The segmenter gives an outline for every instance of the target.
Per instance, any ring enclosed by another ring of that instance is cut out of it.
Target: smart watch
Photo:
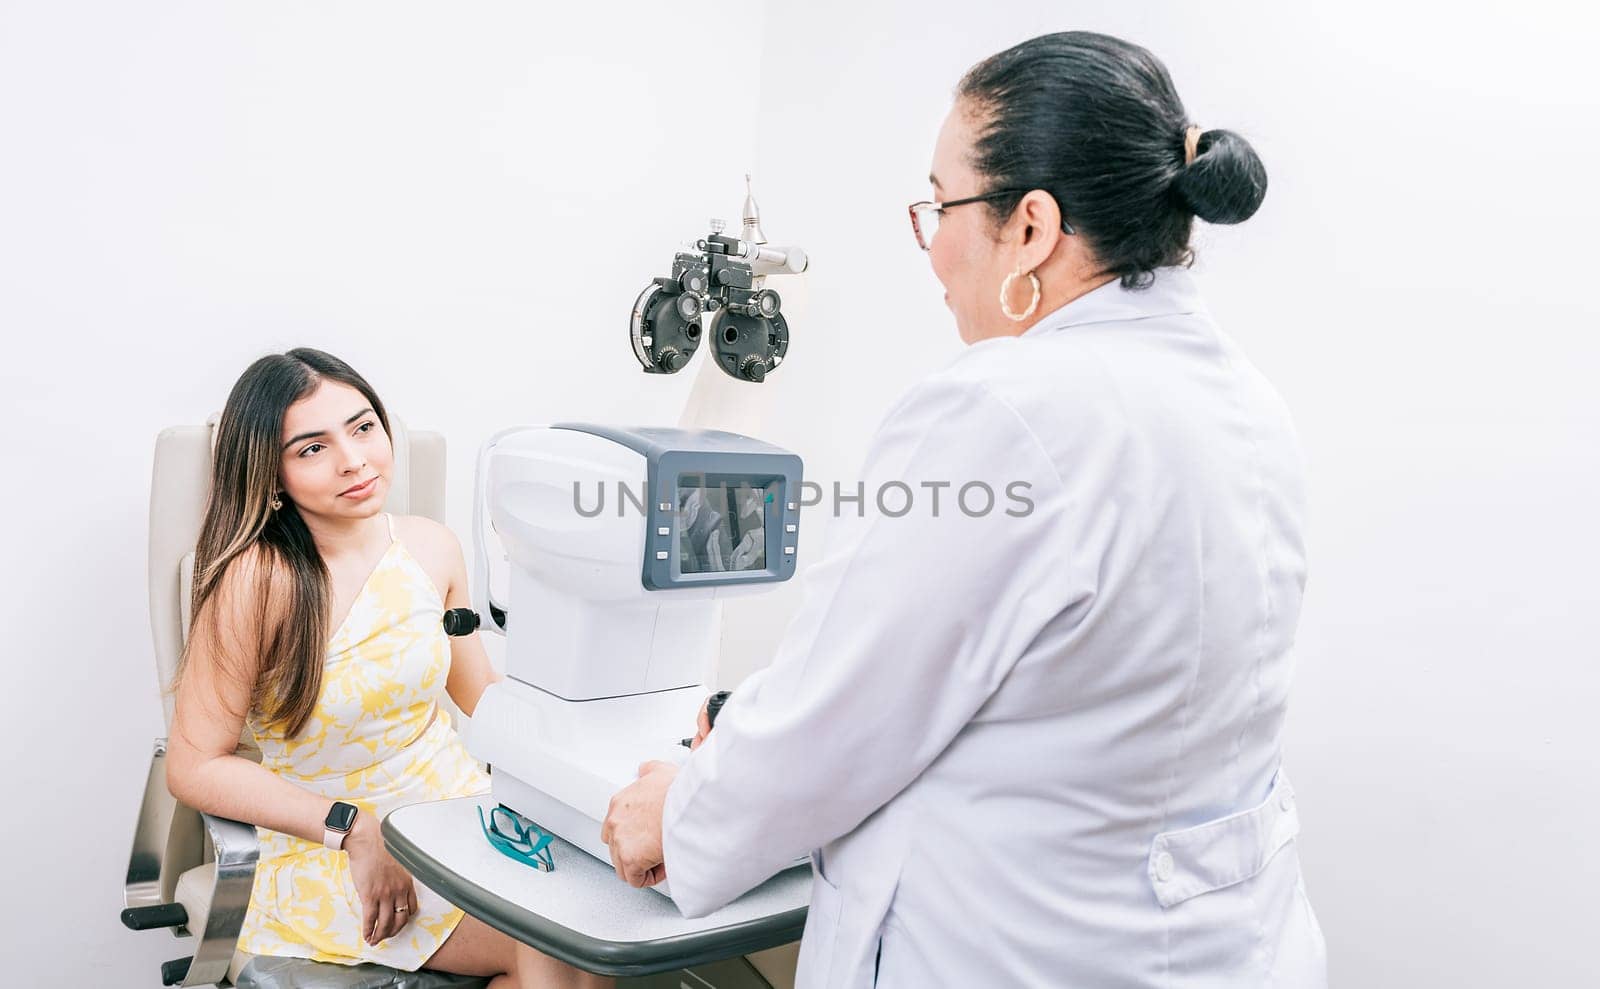
[[[341,850],[344,841],[352,829],[358,812],[356,805],[341,801],[335,801],[324,821],[325,829],[324,846],[333,850]]]

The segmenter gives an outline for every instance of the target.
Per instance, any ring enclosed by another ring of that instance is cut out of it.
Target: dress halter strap
[[[392,514],[388,513],[385,513],[385,517],[391,542],[396,541],[395,531]]]

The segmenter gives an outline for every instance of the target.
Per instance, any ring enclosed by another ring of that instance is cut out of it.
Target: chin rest
[[[193,954],[162,965],[162,985],[233,985],[272,988],[293,986],[367,987],[388,986],[422,989],[487,985],[486,979],[427,972],[405,972],[371,964],[354,966],[242,954],[235,949],[251,893],[259,850],[255,827],[201,813],[176,801],[166,788],[166,738],[155,741],[125,882],[124,923],[133,929],[167,928],[176,936],[196,938]],[[148,570],[150,613],[164,720],[170,730],[174,701],[170,690],[186,637],[194,555],[208,494],[215,416],[204,426],[169,427],[157,438],[151,488]],[[390,417],[396,462],[385,509],[396,514],[419,514],[444,522],[445,443],[440,434],[407,430],[399,419]],[[260,760],[247,731],[240,741],[239,755]]]

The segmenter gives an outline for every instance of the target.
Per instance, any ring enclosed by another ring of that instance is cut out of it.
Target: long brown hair
[[[258,359],[245,370],[231,390],[217,427],[210,492],[195,557],[190,643],[208,604],[216,612],[217,594],[229,569],[256,546],[258,566],[252,591],[261,626],[254,643],[240,637],[238,628],[227,630],[230,644],[254,651],[250,712],[268,724],[282,725],[288,736],[297,735],[308,721],[318,699],[329,635],[331,590],[328,570],[296,505],[281,496],[278,485],[284,416],[289,406],[311,394],[322,379],[343,383],[363,393],[387,435],[392,435],[384,406],[368,382],[342,360],[316,349],[299,348]],[[270,610],[267,599],[279,566],[288,572],[286,599]],[[224,616],[209,615],[214,634]],[[186,646],[179,673],[187,666],[189,650]]]

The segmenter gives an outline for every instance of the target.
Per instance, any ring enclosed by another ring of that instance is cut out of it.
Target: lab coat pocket
[[[827,880],[822,870],[820,852],[812,852],[814,878],[810,903],[801,944],[798,971],[805,973],[816,973],[825,980],[831,967],[841,908],[841,895],[839,889]]]
[[[1153,840],[1146,868],[1155,896],[1163,908],[1170,908],[1197,896],[1244,882],[1262,872],[1277,854],[1299,833],[1299,821],[1292,788],[1280,769],[1265,800],[1256,807],[1185,829],[1160,833]]]

